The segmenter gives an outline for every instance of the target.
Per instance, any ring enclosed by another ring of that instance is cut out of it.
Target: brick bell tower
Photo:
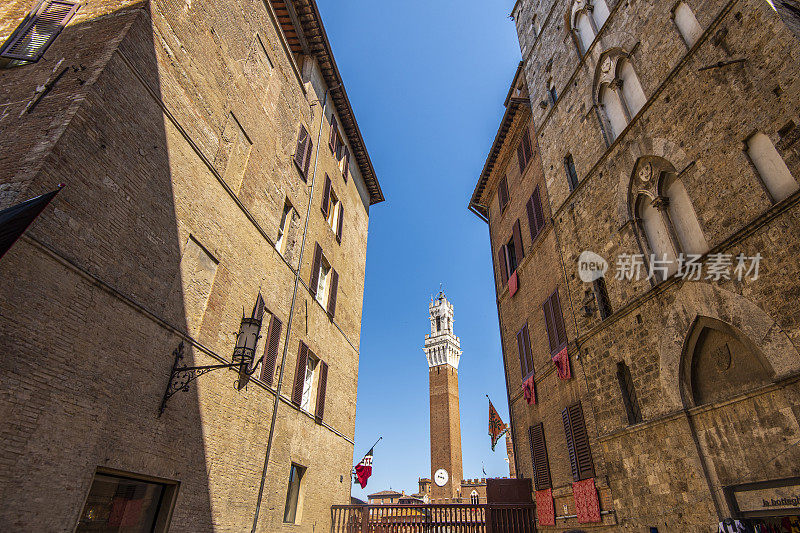
[[[440,503],[458,498],[463,476],[458,381],[458,367],[461,354],[460,339],[453,334],[454,314],[452,305],[441,290],[436,298],[432,300],[429,306],[431,333],[425,336],[424,349],[429,366],[430,406],[431,478],[431,498],[433,502]]]

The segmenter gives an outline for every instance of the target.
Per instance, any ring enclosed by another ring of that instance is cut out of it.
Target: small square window
[[[306,471],[305,467],[292,463],[290,471],[284,515],[284,522],[296,524],[300,521],[300,513],[297,512],[300,505],[301,495],[301,483]]]

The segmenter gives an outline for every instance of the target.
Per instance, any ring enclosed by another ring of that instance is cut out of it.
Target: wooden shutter
[[[557,344],[557,338],[555,330],[552,308],[552,296],[543,302],[543,310],[544,314],[549,346],[551,355],[556,352]]]
[[[329,146],[332,152],[335,153],[337,149],[338,125],[334,114],[331,117],[331,127],[329,141]]]
[[[524,171],[526,166],[526,162],[523,145],[524,144],[520,143],[517,148],[517,153],[520,172],[522,174]]]
[[[529,129],[526,128],[525,133],[524,131],[522,142],[525,159],[526,166],[528,161],[529,162],[532,157],[532,148]]]
[[[327,383],[328,365],[323,361],[319,361],[320,372],[318,386],[316,407],[315,414],[316,419],[319,421],[323,420],[324,412],[325,400]]]
[[[509,195],[508,190],[507,179],[504,175],[499,182],[498,192],[498,196],[500,208],[501,213],[505,208],[509,201]]]
[[[533,374],[535,369],[534,370],[533,358],[530,341],[528,324],[526,323],[523,332],[524,339],[523,340],[526,351],[525,350],[527,365],[527,369],[529,374]]]
[[[331,179],[326,172],[325,177],[321,209],[323,214],[326,219],[329,214],[329,210],[331,191]]]
[[[569,453],[573,477],[574,482],[594,477],[594,469],[581,403],[579,402],[566,408],[562,412],[562,416]]]
[[[567,338],[563,316],[558,293],[558,288],[551,297],[552,303],[551,302],[552,313],[555,329],[557,345],[556,348],[557,351],[563,348],[567,343]]]
[[[45,0],[34,13],[30,14],[14,33],[11,38],[3,48],[0,57],[10,59],[29,61],[38,61],[53,41],[63,29],[75,13],[80,5],[78,1],[70,0]]]
[[[517,341],[521,367],[521,374],[523,381],[532,374],[534,370],[530,342],[528,324],[526,323],[524,327],[517,333]]]
[[[306,148],[306,153],[305,157],[303,170],[304,176],[308,176],[309,169],[313,146],[313,142],[309,137]]]
[[[536,490],[544,490],[552,487],[549,465],[543,428],[543,423],[539,423],[529,428],[529,442],[530,444],[535,486]]]
[[[519,219],[517,219],[513,226],[513,239],[517,265],[521,264],[523,258],[525,254],[521,234],[521,228]]]
[[[507,283],[509,275],[508,271],[508,267],[505,248],[505,245],[501,245],[498,253],[499,263],[501,275],[502,285],[504,285]]]
[[[338,283],[338,273],[331,267],[331,280],[327,310],[328,315],[332,318],[335,316],[336,303],[337,299]]]
[[[527,213],[529,221],[529,227],[532,241],[534,241],[545,225],[544,218],[539,189],[537,185],[527,205]]]
[[[282,329],[282,322],[272,314],[268,329],[267,337],[264,354],[262,360],[261,380],[271,387],[273,380],[277,359],[278,351]]]
[[[309,285],[309,290],[313,296],[316,296],[319,279],[319,272],[322,255],[322,250],[320,244],[316,243],[311,275]]]
[[[336,238],[338,243],[341,243],[342,239],[343,229],[343,225],[344,211],[343,204],[341,201],[339,204],[339,214],[336,232]]]
[[[516,336],[521,367],[521,374],[522,380],[525,380],[527,376],[527,371],[525,353],[524,340],[523,329],[518,332]],[[527,327],[527,324],[524,326]]]
[[[346,184],[348,178],[349,172],[350,158],[350,154],[347,146],[344,146],[344,164],[342,174]]]
[[[302,172],[304,179],[306,176],[307,171],[302,169],[306,168],[305,160],[307,152],[307,147],[310,140],[308,133],[304,126],[301,125],[296,150],[294,157],[295,162]]]
[[[292,397],[292,401],[295,405],[300,406],[302,402],[302,398],[303,388],[308,357],[308,348],[304,342],[300,341],[299,346],[297,362]]]

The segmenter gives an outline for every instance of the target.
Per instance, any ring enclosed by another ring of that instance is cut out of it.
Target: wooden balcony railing
[[[411,505],[358,505],[332,506],[332,533],[507,533],[531,533],[535,532],[534,519],[534,504],[445,504]]]

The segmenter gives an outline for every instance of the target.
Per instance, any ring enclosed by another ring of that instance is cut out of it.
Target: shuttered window
[[[331,283],[329,291],[329,297],[327,307],[327,311],[328,315],[332,318],[335,316],[335,312],[337,299],[338,285],[338,273],[331,267]]]
[[[338,124],[336,120],[335,115],[331,115],[331,127],[329,141],[329,145],[331,152],[335,154],[337,151],[339,144]]]
[[[530,343],[528,324],[526,323],[524,327],[517,333],[517,341],[521,367],[521,375],[523,380],[524,380],[534,373],[533,358]]]
[[[293,390],[292,397],[292,403],[299,407],[302,403],[304,382],[306,369],[308,362],[308,355],[309,351],[307,345],[300,340],[296,368]]]
[[[3,46],[0,52],[0,57],[10,59],[33,62],[38,61],[53,41],[63,29],[75,13],[80,5],[78,1],[70,0],[44,0],[35,11],[27,16],[22,23]]]
[[[340,202],[339,207],[339,214],[337,223],[336,236],[337,242],[341,244],[343,231],[344,208],[342,202]]]
[[[506,176],[503,176],[500,181],[498,189],[498,195],[500,210],[502,214],[509,202],[509,197],[508,186]]]
[[[276,364],[282,328],[282,323],[278,318],[273,315],[270,320],[262,363],[261,380],[267,384],[272,387]]]
[[[313,143],[305,127],[301,125],[296,151],[294,156],[294,160],[304,180],[307,180],[313,146]]]
[[[529,131],[527,128],[524,133],[521,141],[517,148],[518,162],[521,175],[526,168],[528,163],[532,157],[532,146]]]
[[[320,372],[317,392],[315,416],[318,422],[321,422],[324,416],[324,411],[326,391],[327,386],[328,364],[321,360],[319,364],[320,368]]]
[[[543,423],[539,423],[529,427],[529,440],[533,467],[535,490],[544,490],[552,487],[551,475],[550,472],[543,428]]]
[[[594,477],[594,469],[585,422],[580,401],[566,408],[562,412],[562,416],[574,482]]]
[[[543,229],[545,225],[544,215],[542,206],[539,185],[534,190],[534,191],[526,206],[532,243],[536,238]]]
[[[350,157],[350,153],[348,148],[344,145],[344,164],[342,172],[345,183],[346,183],[349,175]]]
[[[316,296],[319,280],[320,266],[322,258],[322,250],[320,244],[316,243],[309,286],[309,290],[312,295]]]
[[[558,289],[543,303],[543,310],[545,317],[545,321],[551,355],[558,353],[567,343],[566,331],[561,308]]]
[[[642,416],[638,402],[632,378],[628,366],[623,362],[617,363],[617,377],[629,425],[635,424],[642,421]]]
[[[506,249],[506,245],[501,245],[498,251],[498,259],[501,277],[501,291],[503,286],[507,283],[509,275],[508,270],[508,266]]]
[[[519,219],[517,219],[514,224],[513,229],[513,245],[515,253],[515,269],[525,256],[524,248],[522,239],[521,234],[521,227]]]
[[[326,172],[325,178],[321,208],[324,218],[325,216],[326,220],[329,214],[330,205],[331,189],[332,185],[331,180]]]

